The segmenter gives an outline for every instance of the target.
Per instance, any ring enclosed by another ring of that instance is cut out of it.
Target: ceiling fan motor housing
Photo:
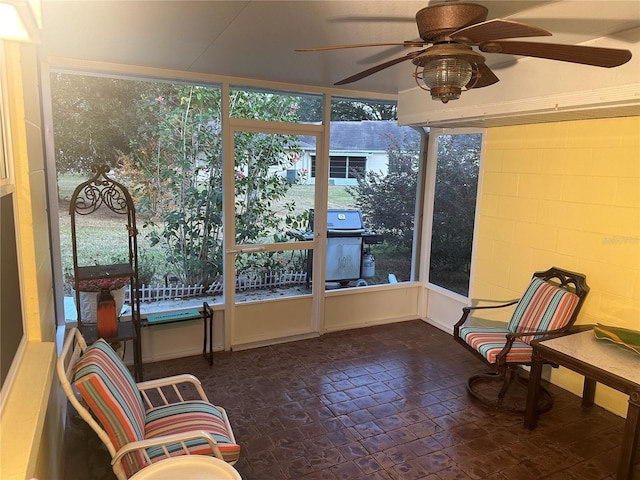
[[[435,42],[442,39],[458,29],[477,23],[485,21],[488,14],[488,9],[482,5],[464,2],[451,2],[447,2],[423,8],[416,13],[416,21],[420,37],[427,42]]]
[[[484,63],[486,58],[481,54],[475,51],[470,47],[462,44],[452,43],[444,43],[442,44],[437,44],[430,47],[421,54],[412,59],[412,63],[417,66],[424,66],[431,61],[440,58],[456,58],[465,60],[474,65]]]
[[[484,57],[467,46],[459,44],[436,44],[411,61],[416,67],[414,76],[419,87],[429,91],[434,99],[446,103],[450,100],[458,99],[464,87],[474,88],[468,85],[476,75],[473,84],[477,83],[478,74],[478,65],[485,63]]]

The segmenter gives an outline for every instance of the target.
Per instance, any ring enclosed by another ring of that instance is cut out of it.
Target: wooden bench
[[[208,359],[209,365],[213,365],[213,312],[207,302],[203,302],[203,306],[202,310],[192,309],[147,315],[146,319],[143,321],[143,325],[149,327],[202,319],[204,328],[203,341],[203,356]],[[207,357],[207,338],[209,341],[209,351]]]

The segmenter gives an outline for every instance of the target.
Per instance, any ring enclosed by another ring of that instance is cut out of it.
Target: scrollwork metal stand
[[[135,374],[137,381],[142,381],[142,364],[140,330],[140,303],[138,271],[137,232],[134,202],[129,192],[122,184],[107,176],[111,168],[107,165],[92,165],[93,177],[77,186],[71,198],[69,210],[71,218],[71,236],[74,274],[73,281],[77,313],[77,325],[89,344],[97,339],[97,328],[87,323],[82,317],[80,305],[80,293],[81,281],[120,278],[129,280],[131,321],[118,322],[118,333],[116,337],[106,339],[111,342],[132,340],[134,349]],[[125,215],[127,219],[125,235],[128,243],[128,263],[110,263],[90,265],[80,265],[78,258],[78,216],[91,215],[103,207],[118,215]]]

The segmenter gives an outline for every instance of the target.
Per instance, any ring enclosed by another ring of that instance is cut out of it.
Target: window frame
[[[4,44],[0,41],[0,148],[2,152],[2,160],[4,167],[0,181],[0,197],[11,196],[13,210],[14,232],[16,246],[17,264],[17,273],[19,282],[21,315],[22,335],[14,353],[12,361],[4,380],[0,387],[0,414],[2,413],[6,402],[17,376],[18,370],[24,356],[28,342],[28,333],[25,315],[25,309],[23,293],[23,276],[20,258],[19,206],[16,194],[16,189],[13,163],[14,163],[11,131],[10,127],[11,123],[10,101],[8,87],[8,69],[4,49]]]
[[[175,72],[168,72],[165,77],[161,71],[149,71],[141,67],[125,68],[120,65],[106,65],[90,67],[81,63],[63,63],[43,64],[41,70],[43,90],[45,101],[43,106],[44,120],[47,131],[51,131],[51,102],[46,100],[50,94],[49,75],[54,71],[84,75],[92,75],[118,77],[130,79],[222,85],[223,94],[223,138],[228,142],[232,124],[237,125],[257,121],[232,118],[228,116],[229,105],[227,96],[231,85],[235,87],[265,87],[259,83],[249,80],[241,82],[221,76],[195,76],[183,71],[179,76],[175,76]],[[56,244],[59,244],[59,238],[52,230],[52,252],[54,268],[56,296],[56,308],[61,310],[63,304],[62,283],[56,263],[60,264],[59,251],[56,256]],[[324,153],[329,151],[329,141],[328,134],[331,99],[348,97],[336,97],[334,92],[330,92],[323,89],[309,87],[307,93],[320,93],[324,95],[325,126],[326,132],[322,145]],[[50,168],[47,177],[50,187],[49,194],[52,207],[50,212],[54,212],[57,205],[54,168]],[[411,271],[411,278],[402,282],[405,286],[416,280],[415,272],[419,267],[415,260],[420,257],[416,250],[420,248],[414,239]],[[49,134],[45,143],[47,164],[55,158],[55,153],[51,135]],[[366,95],[364,100],[374,102],[396,102],[395,97],[380,95]],[[416,193],[416,212],[421,211],[423,200],[419,189]],[[392,291],[400,289],[399,285],[377,285],[373,287]],[[417,214],[414,238],[419,238],[420,221],[422,217]],[[328,178],[321,188],[321,197],[327,199]],[[57,316],[60,326],[65,325],[64,314]],[[225,334],[225,347],[229,347],[228,330]],[[319,313],[320,322],[324,318],[321,306]],[[325,296],[324,289],[320,289],[322,300]],[[348,96],[355,101],[363,98]],[[224,321],[233,323],[233,318],[228,318]],[[330,155],[323,153],[323,157],[327,159]],[[320,252],[318,258],[324,258]],[[55,228],[55,217],[52,224]],[[354,289],[350,293],[358,293]]]
[[[358,178],[358,175],[365,175],[367,171],[367,164],[369,159],[367,155],[345,154],[338,155],[330,154],[329,159],[329,180],[353,180]],[[310,155],[311,161],[311,169],[310,178],[316,178],[315,174],[316,168],[316,159],[317,155]],[[352,175],[351,161],[362,162],[362,166],[353,167],[357,169],[357,175]],[[344,175],[339,176],[335,175],[332,175],[336,168],[344,169]],[[344,160],[344,166],[340,165],[339,167],[335,165],[335,161]]]
[[[453,129],[443,128],[430,128],[428,143],[426,151],[426,180],[424,200],[424,221],[422,227],[422,242],[420,251],[424,260],[420,265],[420,278],[423,279],[428,289],[436,291],[451,299],[458,301],[467,302],[472,297],[474,273],[476,265],[477,249],[477,234],[479,226],[480,208],[480,202],[482,194],[483,162],[486,149],[486,128],[457,128]],[[430,282],[430,272],[435,199],[438,147],[438,138],[443,135],[455,135],[457,134],[481,134],[478,174],[478,182],[476,194],[473,235],[471,246],[470,266],[468,292],[466,296]]]

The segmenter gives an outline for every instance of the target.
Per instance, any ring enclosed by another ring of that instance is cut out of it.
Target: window
[[[238,130],[234,134],[236,201],[236,242],[243,244],[294,241],[287,231],[307,228],[309,213],[314,207],[315,184],[308,179],[311,152],[316,153],[316,135],[296,134],[320,131],[317,121],[322,119],[323,96],[237,87],[230,88],[230,119],[222,119],[222,90],[221,86],[107,77],[79,73],[55,72],[50,74],[58,191],[61,261],[65,295],[70,301],[72,268],[68,202],[75,188],[92,175],[92,165],[98,163],[111,165],[110,176],[125,185],[133,196],[139,228],[138,247],[140,281],[149,293],[148,298],[157,298],[171,279],[189,295],[191,284],[222,294],[223,263],[223,182],[222,121],[247,124],[267,122],[294,133],[274,133]],[[110,240],[119,225],[111,219],[87,216],[87,248],[82,251],[82,264],[119,262],[121,254]],[[269,255],[262,255],[263,267],[298,264],[302,262],[272,261]],[[68,321],[74,320],[75,307],[67,300],[65,307]],[[248,258],[258,264],[257,255]]]
[[[356,179],[365,175],[366,171],[366,156],[342,156],[330,155],[329,176],[330,179]],[[312,155],[312,165],[311,174],[312,178],[315,178],[316,165],[316,156]]]
[[[329,182],[328,193],[328,209],[346,208],[360,210],[364,227],[377,236],[363,237],[358,254],[347,254],[352,248],[353,239],[334,238],[332,243],[343,250],[344,258],[356,259],[356,268],[360,266],[361,278],[356,282],[349,282],[349,286],[366,284],[373,285],[414,281],[414,249],[417,229],[416,221],[417,201],[420,197],[419,186],[423,168],[421,160],[421,133],[414,128],[397,126],[396,103],[348,98],[332,98],[331,106]],[[334,275],[331,279],[343,286],[347,282]],[[327,288],[335,288],[335,282],[327,281]],[[331,277],[327,265],[327,280]],[[328,257],[331,247],[327,244]],[[326,258],[327,264],[333,259]]]
[[[27,342],[26,332],[23,315],[18,247],[18,228],[16,224],[17,201],[15,191],[15,180],[13,176],[11,138],[9,130],[7,89],[4,53],[0,44],[0,286],[0,413],[6,398]]]
[[[66,296],[70,294],[72,265],[68,203],[75,188],[92,175],[91,166],[96,163],[111,165],[110,176],[125,185],[133,196],[139,229],[138,250],[140,282],[149,287],[165,284],[167,278],[176,276],[186,285],[209,285],[222,274],[222,189],[221,90],[218,86],[171,83],[54,72],[51,76],[52,106],[56,152],[61,256]],[[121,227],[121,218],[86,216],[87,228],[82,229],[89,238],[83,241],[81,264],[104,263],[119,263],[125,253],[117,250],[121,242],[110,242]],[[75,307],[71,304],[65,309],[69,320],[74,318]]]
[[[14,356],[17,352],[24,335],[22,316],[21,299],[14,215],[13,193],[0,196],[0,218],[1,222],[0,239],[0,274],[2,286],[1,290],[0,313],[2,321],[0,327],[0,337],[1,341],[0,348],[1,355],[0,362],[0,385],[3,385],[8,375]]]
[[[472,134],[448,134],[435,137],[437,144],[437,154],[435,184],[435,191],[431,243],[429,282],[464,296],[468,296],[477,192],[482,135],[478,133]]]

